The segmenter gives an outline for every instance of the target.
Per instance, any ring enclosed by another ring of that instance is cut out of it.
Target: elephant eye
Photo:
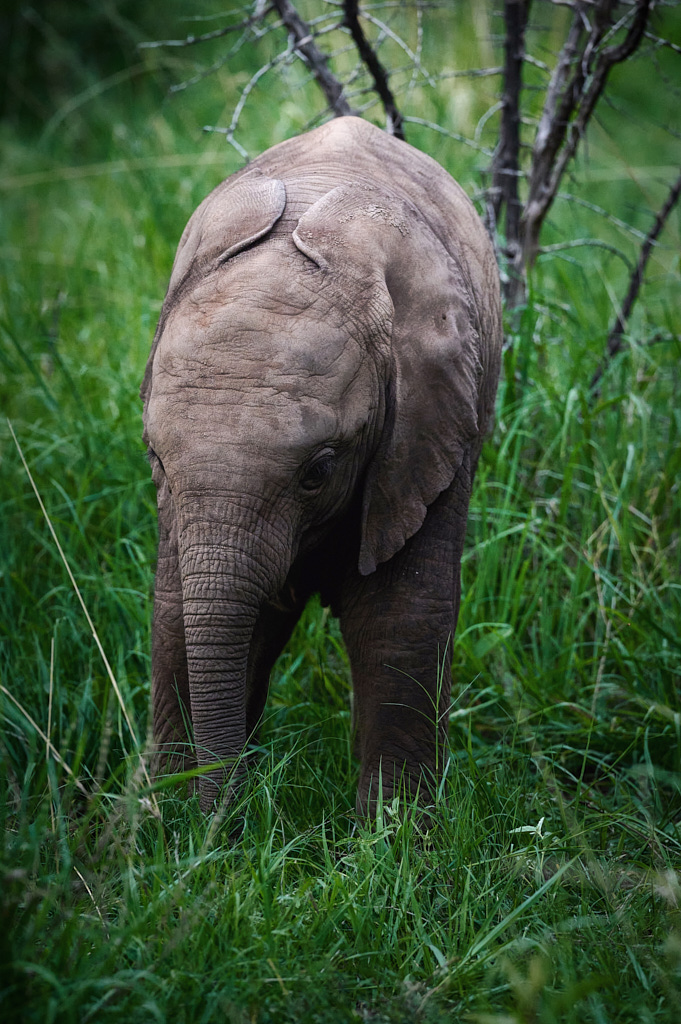
[[[147,457],[149,461],[152,466],[152,470],[156,466],[160,467],[161,470],[164,474],[165,472],[162,461],[150,445],[149,445],[147,449]]]
[[[165,469],[161,460],[154,450],[149,445],[147,455],[149,461],[151,465],[152,473],[151,472],[152,480],[158,489],[166,478]],[[168,486],[169,492],[171,488]]]
[[[322,487],[332,475],[334,466],[335,454],[333,450],[329,449],[325,449],[310,461],[304,469],[301,479],[301,485],[304,490],[312,493]]]

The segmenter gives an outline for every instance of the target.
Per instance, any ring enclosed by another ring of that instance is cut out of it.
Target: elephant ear
[[[301,219],[294,235],[296,246],[328,273],[337,275],[346,298],[366,311],[364,322],[369,332],[378,321],[375,310],[388,307],[392,310],[386,389],[389,397],[384,429],[365,481],[359,569],[364,576],[374,571],[377,565],[391,558],[422,525],[429,505],[451,484],[467,450],[479,436],[478,403],[482,369],[477,311],[467,279],[452,244],[449,252],[413,204],[370,185],[339,186],[309,209]],[[442,211],[442,221],[451,224],[457,215],[455,210]]]
[[[188,222],[179,244],[171,275],[168,297],[180,288],[188,277],[198,276],[218,267],[230,258],[254,244],[269,232],[282,215],[286,202],[285,185],[279,180],[270,178],[258,172],[250,172],[233,182],[229,179],[217,188],[201,203]]]
[[[147,364],[140,394],[143,400],[147,400],[150,390],[152,364],[158,342],[168,316],[186,290],[199,278],[217,269],[232,257],[254,244],[268,233],[281,217],[286,205],[286,191],[283,182],[254,171],[243,175],[235,181],[228,179],[216,188],[197,208],[188,222],[180,239],[172,270],[168,289]]]

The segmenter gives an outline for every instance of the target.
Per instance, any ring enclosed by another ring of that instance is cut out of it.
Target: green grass
[[[461,1021],[527,1024],[561,1022],[676,1022],[681,1014],[681,672],[679,320],[679,213],[671,220],[650,271],[623,353],[608,367],[597,399],[587,392],[627,277],[623,261],[605,249],[587,248],[541,258],[521,320],[509,325],[495,431],[485,449],[474,493],[463,574],[464,598],[456,639],[449,761],[435,808],[415,818],[385,806],[371,829],[355,823],[349,669],[336,623],[313,602],[277,666],[260,743],[245,789],[229,812],[207,819],[174,779],[149,788],[140,759],[148,743],[150,597],[155,553],[154,495],[142,446],[138,387],[179,233],[195,204],[240,161],[220,138],[200,136],[202,123],[223,123],[258,55],[245,49],[238,66],[169,101],[151,76],[109,90],[74,108],[47,138],[5,126],[0,294],[0,396],[106,653],[133,729],[132,733],[5,422],[0,423],[0,836],[0,1016],[6,1021]],[[570,190],[624,212],[645,230],[642,195],[654,202],[665,187],[637,150],[638,186],[633,186],[598,133],[616,131],[608,111]],[[252,153],[304,127],[319,108],[291,69],[276,108],[259,93],[245,112],[240,142]],[[473,81],[464,93],[414,87],[407,112],[471,134],[494,84]],[[635,258],[635,241],[578,206],[557,206],[546,238],[605,236]],[[414,125],[408,133],[475,191],[483,157]],[[654,131],[643,155],[652,169],[674,164],[673,145]],[[462,67],[472,29],[428,46],[450,48]],[[187,78],[197,57],[185,54],[164,73]],[[652,101],[642,88],[639,115]]]

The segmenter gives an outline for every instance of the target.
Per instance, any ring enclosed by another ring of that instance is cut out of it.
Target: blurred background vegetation
[[[148,736],[149,631],[155,550],[155,499],[143,450],[138,389],[179,235],[194,207],[214,185],[243,164],[242,152],[203,126],[228,129],[243,91],[266,63],[243,108],[233,139],[251,156],[324,119],[324,100],[304,66],[287,52],[287,34],[234,35],[187,47],[138,48],[140,43],[212,31],[249,14],[231,3],[65,2],[9,3],[0,24],[3,58],[0,70],[0,406],[13,428],[94,623],[134,727],[130,730],[5,421],[0,424],[0,1010],[6,1020],[282,1020],[674,1021],[681,1011],[680,851],[681,763],[679,530],[681,221],[674,210],[651,258],[622,352],[609,362],[597,395],[590,388],[645,234],[679,169],[680,6],[658,3],[650,32],[669,38],[677,49],[647,39],[632,63],[618,67],[546,225],[525,304],[508,322],[496,427],[483,455],[472,506],[464,571],[464,598],[456,640],[450,763],[436,810],[419,822],[386,812],[373,830],[352,823],[356,766],[351,753],[349,672],[337,626],[323,609],[311,605],[276,669],[257,763],[242,798],[226,816],[208,820],[167,781],[152,793],[139,767]],[[494,4],[457,1],[446,4],[384,4],[369,9],[394,35],[367,21],[407,119],[406,138],[441,162],[471,194],[481,213],[498,126],[499,75],[461,73],[501,66],[503,22]],[[571,11],[535,1],[528,40],[523,140],[528,141]],[[339,30],[319,36],[337,74],[352,77],[357,59]],[[358,72],[349,89],[352,104],[383,125],[381,109]],[[321,29],[338,19],[334,4],[305,0],[298,9]]]

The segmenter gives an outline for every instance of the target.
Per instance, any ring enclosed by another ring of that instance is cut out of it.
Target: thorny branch
[[[294,49],[309,66],[314,77],[322,89],[335,116],[351,115],[353,112],[344,95],[344,86],[328,68],[328,58],[317,46],[308,24],[303,20],[290,0],[274,0],[274,5],[294,43]]]
[[[138,44],[138,49],[151,49],[163,47],[186,47],[220,38],[236,31],[247,29],[263,21],[273,9],[272,5],[260,7],[249,17],[241,21],[210,32],[198,35],[189,35],[183,39],[169,40],[162,40],[142,42]]]
[[[519,264],[521,253],[519,234],[522,208],[520,203],[518,187],[520,174],[520,100],[523,66],[526,58],[525,49],[525,33],[531,0],[505,0],[505,21],[506,25],[504,79],[499,140],[492,164],[492,181],[488,211],[488,225],[495,234],[502,208],[505,208],[505,219],[506,253],[508,257],[510,278],[507,283],[507,291],[514,296],[518,289],[523,290],[522,268]]]
[[[533,149],[528,194],[521,226],[524,267],[531,267],[536,257],[541,227],[558,191],[559,185],[567,166],[574,156],[613,67],[631,56],[642,40],[652,0],[636,0],[633,17],[625,38],[621,44],[599,49],[605,38],[613,33],[620,25],[612,26],[613,0],[600,0],[597,4],[582,2],[576,3],[573,23],[549,87],[544,111]],[[567,67],[576,60],[576,66],[572,79],[560,90],[567,77]],[[584,29],[588,24],[587,13],[592,13],[593,24],[586,40]]]
[[[541,231],[555,199],[569,198],[644,240],[622,307],[608,340],[607,350],[591,386],[597,383],[608,360],[621,348],[626,322],[637,297],[650,252],[680,193],[678,180],[647,236],[582,197],[568,196],[560,186],[603,96],[613,67],[629,59],[646,39],[656,54],[663,48],[681,54],[681,48],[651,30],[653,8],[666,6],[659,0],[550,0],[550,5],[566,7],[570,12],[566,36],[554,61],[535,59],[526,40],[538,29],[530,23],[530,14],[541,7],[530,0],[504,0],[504,67],[444,70],[434,76],[421,64],[422,17],[426,7],[439,5],[415,0],[418,20],[418,44],[415,52],[394,26],[376,16],[376,6],[404,10],[411,6],[404,0],[360,8],[359,0],[326,0],[333,13],[305,21],[293,0],[254,0],[251,15],[237,23],[201,35],[143,44],[147,48],[162,46],[183,47],[214,40],[240,29],[246,37],[285,30],[289,45],[257,71],[243,90],[229,127],[209,129],[223,132],[240,153],[247,155],[234,137],[242,110],[251,91],[267,72],[296,58],[302,60],[321,89],[333,116],[353,114],[351,84],[365,71],[370,83],[356,93],[374,92],[384,107],[388,130],[403,139],[405,124],[422,125],[472,147],[491,158],[489,186],[484,196],[488,226],[505,273],[504,288],[507,305],[511,310],[524,302],[526,274],[539,254],[589,244],[609,248],[626,261],[625,255],[598,238],[566,239],[550,247],[540,245]],[[501,102],[490,104],[471,139],[415,113],[401,112],[390,80],[411,67],[413,75],[401,94],[408,97],[419,74],[431,88],[448,78],[503,74]],[[337,76],[329,63],[346,49],[323,51],[318,43],[323,33],[341,31],[350,36],[360,61],[353,70]],[[526,65],[538,68],[548,79],[538,121],[531,120],[531,92],[524,91],[523,76]],[[407,68],[394,67],[379,59],[377,51],[384,39],[399,47],[407,56]],[[482,144],[483,135],[500,110],[497,148]],[[378,31],[377,42],[371,42],[366,33],[367,25]],[[328,23],[320,31],[319,21]]]
[[[245,160],[249,159],[248,153],[234,137],[243,109],[251,92],[261,78],[273,68],[288,59],[291,54],[291,46],[285,51],[279,54],[257,70],[243,89],[239,100],[234,110],[230,124],[227,129],[209,125],[204,126],[203,131],[207,132],[224,134],[228,143],[234,147]]]
[[[617,23],[613,21],[614,0],[575,0],[571,25],[551,76],[532,145],[527,176],[527,198],[523,204],[519,198],[519,182],[522,177],[520,136],[522,71],[529,59],[524,47],[531,0],[505,0],[504,11],[505,37],[504,42],[505,58],[499,141],[491,167],[492,177],[487,214],[489,227],[498,231],[501,215],[505,209],[505,250],[508,272],[504,285],[508,307],[514,308],[524,301],[526,272],[533,264],[539,251],[539,238],[544,221],[558,194],[561,181],[583,137],[614,66],[628,59],[641,44],[654,0],[635,0]],[[627,25],[625,37],[619,44],[605,45],[613,36]]]
[[[381,63],[375,51],[368,42],[359,20],[358,0],[344,0],[345,23],[349,29],[361,60],[365,64],[373,79],[376,91],[381,99],[386,115],[388,132],[404,140],[403,119],[389,85],[387,72]]]
[[[646,266],[653,248],[670,214],[677,202],[681,193],[681,171],[668,194],[641,246],[639,258],[631,275],[627,292],[608,338],[605,355],[593,375],[590,386],[592,393],[596,389],[603,375],[607,364],[623,347],[622,337],[642,284]]]

